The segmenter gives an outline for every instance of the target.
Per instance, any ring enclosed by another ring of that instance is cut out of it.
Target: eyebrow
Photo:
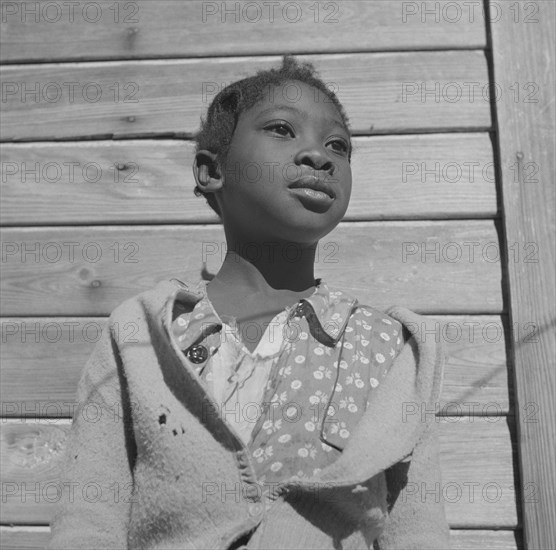
[[[303,112],[295,107],[286,105],[276,105],[263,110],[258,114],[256,118],[259,119],[272,112],[283,110],[288,111],[292,113],[300,116],[305,119],[308,117],[307,113]],[[325,120],[330,123],[339,126],[347,132],[347,129],[344,123],[339,120],[335,118],[327,117]]]

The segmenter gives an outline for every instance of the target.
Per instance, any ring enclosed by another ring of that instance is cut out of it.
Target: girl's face
[[[352,181],[351,168],[349,160],[350,139],[337,109],[327,96],[317,89],[296,80],[271,89],[255,106],[240,115],[229,149],[225,165],[221,167],[223,179],[220,204],[226,229],[243,236],[252,235],[252,241],[288,241],[306,244],[314,243],[334,229],[344,216],[350,200]],[[293,188],[304,181],[314,188],[320,184],[334,197]]]

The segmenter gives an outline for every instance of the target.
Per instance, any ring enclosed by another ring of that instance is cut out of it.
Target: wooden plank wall
[[[38,548],[46,544],[63,449],[80,372],[111,310],[121,301],[170,276],[199,281],[203,259],[215,274],[225,253],[223,229],[202,199],[193,195],[191,138],[212,97],[224,84],[279,62],[281,53],[294,53],[313,62],[346,107],[355,135],[353,199],[343,223],[320,243],[316,274],[379,308],[397,303],[438,319],[437,333],[426,336],[443,340],[449,354],[440,410],[443,483],[438,495],[445,501],[455,549],[521,549],[520,511],[516,503],[515,410],[506,354],[511,347],[508,312],[504,307],[499,233],[500,205],[493,150],[487,36],[482,2],[372,0],[333,2],[280,2],[272,19],[266,3],[178,1],[97,2],[101,9],[77,7],[71,19],[63,4],[37,3],[2,1],[2,190],[1,375],[2,537],[6,548]],[[518,327],[519,338],[535,338],[534,327]]]
[[[514,346],[511,359],[514,363],[516,400],[537,412],[534,423],[524,413],[523,406],[517,409],[517,430],[520,453],[520,473],[522,492],[535,489],[535,498],[523,500],[523,537],[527,549],[542,549],[556,546],[556,477],[554,467],[556,459],[556,313],[556,248],[553,237],[556,233],[555,157],[555,108],[554,104],[555,74],[556,4],[551,1],[530,4],[522,2],[515,5],[520,9],[512,18],[507,15],[493,26],[492,36],[495,79],[502,89],[516,90],[520,95],[512,94],[499,104],[497,111],[497,124],[499,139],[506,251],[509,260],[508,267],[509,301],[513,327],[534,320],[539,334],[534,343]],[[513,254],[517,243],[536,248],[538,252],[534,262],[515,261]],[[529,24],[516,26],[515,20],[518,14],[522,17],[532,16]],[[533,14],[531,9],[536,7],[539,13]],[[532,178],[531,167],[537,172]]]

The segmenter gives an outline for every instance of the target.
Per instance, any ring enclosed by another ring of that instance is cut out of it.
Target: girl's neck
[[[254,294],[273,296],[280,294],[304,293],[315,286],[314,271],[316,244],[308,246],[300,245],[293,243],[250,243],[246,245],[229,245],[224,261],[214,280],[226,286],[234,287],[235,290],[245,295]]]

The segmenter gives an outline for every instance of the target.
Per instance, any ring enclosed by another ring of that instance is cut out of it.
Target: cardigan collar
[[[311,296],[301,299],[295,304],[285,308],[288,312],[288,318],[292,318],[296,314],[306,313],[310,322],[313,317],[318,323],[315,333],[324,344],[333,345],[341,338],[349,320],[352,309],[357,305],[358,300],[348,293],[337,289],[332,289],[320,278],[315,279],[316,287]],[[224,323],[233,323],[234,319],[219,315],[215,310],[208,297],[206,288],[209,281],[201,280],[195,285],[186,283],[176,279],[171,279],[187,292],[180,294],[177,304],[177,314],[184,312],[191,312],[195,308],[195,315],[191,315],[187,325],[181,329],[186,331],[180,343],[182,349],[186,349],[203,339],[208,334],[221,327]],[[297,310],[305,304],[309,309]]]
[[[385,380],[376,388],[374,397],[338,459],[314,476],[301,480],[293,477],[278,484],[271,489],[272,499],[294,488],[302,491],[329,490],[336,488],[357,486],[397,463],[409,459],[426,426],[426,414],[434,414],[434,401],[438,399],[442,383],[441,348],[428,338],[416,338],[415,326],[422,330],[429,320],[401,307],[392,307],[385,312],[406,327],[412,335],[394,361]],[[193,369],[170,337],[174,302],[181,301],[197,302],[202,297],[188,290],[186,284],[173,278],[172,282],[163,280],[151,296],[156,299],[150,306],[144,301],[147,315],[156,330],[162,330],[174,351],[177,360],[189,371],[192,381],[197,380]],[[233,436],[239,453],[249,455],[249,450],[222,419],[220,427]],[[213,401],[205,395],[201,399]],[[416,405],[420,414],[414,414]]]

